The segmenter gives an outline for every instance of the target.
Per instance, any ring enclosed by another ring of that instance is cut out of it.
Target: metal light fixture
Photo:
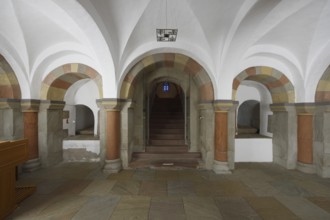
[[[166,28],[160,29],[156,29],[156,35],[157,41],[162,42],[175,42],[177,37],[178,29],[171,29],[167,28],[167,5],[167,0],[166,0],[165,4],[165,10],[166,24],[165,26]]]

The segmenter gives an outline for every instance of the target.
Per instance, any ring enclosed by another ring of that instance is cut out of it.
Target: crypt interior
[[[32,195],[18,201],[16,208],[5,214],[8,219],[252,219],[330,219],[330,0],[283,1],[239,0],[230,2],[225,0],[138,0],[70,0],[66,1],[54,0],[3,0],[0,9],[0,146],[10,145],[22,139],[27,139],[25,160],[19,163],[6,150],[0,157],[0,174],[4,183],[8,164],[12,164],[16,186],[35,185]],[[0,208],[6,201],[2,198]]]

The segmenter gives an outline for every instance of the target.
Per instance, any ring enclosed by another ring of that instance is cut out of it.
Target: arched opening
[[[157,83],[154,89],[150,94],[149,101],[150,99],[149,134],[149,138],[148,142],[150,146],[158,147],[167,146],[185,146],[185,114],[184,109],[185,101],[183,92],[180,86],[174,83],[166,81],[161,82]]]
[[[240,105],[238,109],[237,122],[237,136],[240,137],[248,137],[253,136],[257,134],[260,134],[260,102],[256,100],[247,100]]]
[[[76,110],[76,124],[75,122],[76,128],[76,135],[94,135],[94,117],[93,112],[91,109],[84,105],[77,105],[75,106]]]
[[[273,141],[269,138],[274,136],[271,132],[271,119],[273,114],[270,108],[270,104],[279,103],[290,103],[295,101],[294,87],[288,78],[282,73],[270,67],[251,67],[240,73],[233,81],[233,99],[239,101],[240,105],[237,114],[237,135],[235,141],[235,162],[269,162],[273,161]]]
[[[204,68],[194,60],[182,54],[162,53],[164,54],[155,54],[144,58],[134,65],[124,77],[120,90],[120,98],[127,100],[134,104],[126,105],[122,110],[122,120],[128,128],[123,130],[122,148],[121,150],[124,166],[132,166],[141,165],[140,160],[153,159],[152,163],[146,166],[157,166],[161,165],[165,162],[179,166],[183,165],[193,167],[197,167],[200,165],[199,161],[208,161],[207,164],[212,164],[213,160],[212,154],[213,146],[207,139],[207,135],[200,135],[202,121],[199,117],[214,108],[211,104],[214,98],[212,83]],[[201,111],[199,103],[207,103]],[[155,118],[156,115],[161,117]],[[207,104],[208,108],[204,108]],[[167,127],[171,128],[166,130]]]
[[[57,68],[48,74],[43,81],[41,89],[41,99],[66,102],[65,103],[63,111],[63,121],[62,128],[67,132],[67,137],[63,138],[63,136],[59,137],[59,138],[62,143],[62,153],[64,161],[100,161],[100,142],[98,134],[98,113],[99,109],[96,103],[96,100],[102,98],[102,78],[97,72],[97,71],[83,64],[67,64]],[[62,109],[57,110],[62,112]],[[62,116],[60,112],[58,115]]]

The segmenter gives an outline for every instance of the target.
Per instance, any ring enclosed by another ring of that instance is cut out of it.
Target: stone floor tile
[[[150,206],[150,202],[151,198],[146,196],[122,196],[119,202],[110,218],[111,220],[115,219],[148,219],[149,212]]]
[[[110,194],[115,195],[138,195],[140,190],[141,183],[140,181],[126,180],[118,180],[120,181],[116,181],[115,185],[113,187],[110,192]]]
[[[242,180],[243,183],[257,196],[273,196],[280,195],[281,193],[279,190],[274,187],[268,182],[260,181],[256,181],[252,179],[248,179],[250,180]]]
[[[141,181],[146,180],[144,181],[151,180],[155,180],[155,175],[156,171],[155,170],[145,169],[139,169],[135,171],[132,177],[132,180],[136,180]]]
[[[223,194],[221,189],[219,189],[217,184],[213,182],[198,182],[194,184],[194,192],[195,192],[197,196],[212,196],[221,195]]]
[[[123,170],[118,173],[116,173],[109,175],[107,179],[112,180],[131,180],[134,174],[134,170]]]
[[[110,220],[147,220],[148,218],[149,211],[147,209],[143,209],[139,210],[140,209],[134,209],[136,210],[131,210],[115,211],[110,218]]]
[[[120,210],[137,209],[149,209],[151,197],[147,196],[122,196],[116,209],[116,210]]]
[[[193,219],[222,219],[222,217],[219,210],[216,205],[214,199],[209,197],[183,197],[184,206],[186,215],[188,220]]]
[[[168,181],[168,187],[167,192],[168,190],[168,195],[177,196],[192,196],[196,195],[194,188],[194,183],[189,181],[171,180],[173,181]]]
[[[75,213],[86,203],[87,199],[86,197],[77,195],[61,195],[53,198],[51,203],[48,204],[46,208],[41,211],[38,215],[44,217],[45,219],[50,218],[56,219],[55,216],[71,216]]]
[[[92,180],[68,180],[60,186],[54,190],[54,194],[58,195],[61,194],[78,194],[82,192],[90,183],[91,185]]]
[[[37,184],[37,193],[42,194],[50,194],[54,192],[56,190],[64,185],[67,180],[65,179],[50,179],[52,180],[47,179]]]
[[[279,191],[282,195],[293,196],[303,197],[304,196],[311,196],[312,194],[305,189],[300,186],[295,184],[293,181],[283,180],[277,180],[270,183],[270,184]]]
[[[91,196],[101,196],[107,194],[109,194],[112,189],[116,183],[116,181],[108,180],[95,180],[89,184],[80,194],[80,195]]]
[[[184,206],[183,203],[183,199],[180,197],[170,197],[164,196],[166,197],[153,197],[151,200],[149,216],[149,219],[166,220],[170,220],[175,219],[173,220],[178,220],[182,219],[182,220],[186,219],[185,214]]]
[[[158,180],[180,180],[180,176],[179,173],[181,171],[173,170],[157,170],[155,174],[155,179]]]
[[[223,181],[215,183],[214,187],[216,188],[216,192],[215,193],[216,195],[227,196],[242,196],[240,197],[249,196],[255,196],[255,195],[245,184],[240,181]]]
[[[167,194],[167,181],[142,181],[141,184],[139,195],[154,196],[166,196]]]
[[[308,191],[310,195],[315,196],[319,196],[330,197],[330,188],[328,188],[322,184],[319,183],[311,180],[302,180],[304,181],[293,180],[294,184],[300,187],[306,189],[304,190]]]
[[[288,196],[282,197],[276,197],[276,199],[286,206],[288,208],[294,213],[302,219],[308,220],[312,219],[315,220],[319,220],[330,219],[330,214],[305,198],[297,197],[286,197]]]
[[[121,197],[117,196],[109,195],[111,196],[103,196],[91,197],[81,208],[72,218],[72,220],[94,220],[109,219],[118,203]]]
[[[192,170],[181,170],[183,171],[179,172],[179,176],[180,180],[185,181],[201,182],[205,182],[206,180],[206,179],[202,174],[201,172],[197,172]]]
[[[22,203],[20,203],[18,207],[15,211],[8,219],[36,219],[40,212],[47,207],[47,205],[51,202],[52,198],[52,196],[46,195],[37,194],[33,194],[33,195],[24,200]]]
[[[328,197],[308,197],[308,199],[316,205],[323,209],[329,213],[330,213],[330,198]]]
[[[91,219],[129,219],[133,218],[144,219],[236,219],[235,215],[244,212],[250,213],[252,208],[262,219],[306,219],[311,218],[311,213],[320,219],[327,219],[330,211],[330,180],[293,170],[287,170],[277,165],[270,163],[238,163],[233,173],[228,175],[218,175],[209,170],[170,170],[140,169],[125,171],[112,175],[105,175],[98,163],[65,163],[52,168],[42,169],[32,173],[24,173],[18,176],[18,184],[36,184],[38,188],[37,192],[19,204],[18,208],[6,220],[20,219],[24,220],[67,219],[78,219],[99,214]],[[121,198],[116,202],[105,198]],[[102,210],[95,212],[98,208]],[[236,206],[237,213],[234,212]]]
[[[246,198],[245,198],[249,204],[256,212],[262,219],[266,220],[271,219],[269,220],[276,219],[283,219],[288,220],[299,219],[299,217],[297,216],[281,203],[279,201],[272,197],[248,197]]]
[[[243,219],[250,220],[261,220],[261,219],[255,211],[251,207],[246,201],[246,200],[240,197],[217,197],[216,199],[215,197],[216,204],[219,209],[221,214],[223,217],[223,219],[234,220],[245,220]]]

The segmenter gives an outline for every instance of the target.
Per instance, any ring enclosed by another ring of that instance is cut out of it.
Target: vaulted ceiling
[[[297,88],[303,90],[301,100],[307,99],[325,70],[330,63],[330,0],[274,0],[270,1],[258,0],[179,0],[35,0],[2,0],[0,10],[0,52],[10,64],[15,72],[20,83],[26,84],[25,93],[29,91],[33,97],[35,92],[29,88],[40,84],[47,74],[59,66],[68,63],[82,63],[91,67],[98,71],[109,88],[105,88],[105,94],[116,94],[118,84],[133,65],[147,55],[161,52],[182,53],[194,59],[203,66],[217,87],[230,88],[233,78],[250,66],[269,66],[283,72]],[[178,36],[176,42],[156,42],[156,28],[167,28],[178,28]]]

